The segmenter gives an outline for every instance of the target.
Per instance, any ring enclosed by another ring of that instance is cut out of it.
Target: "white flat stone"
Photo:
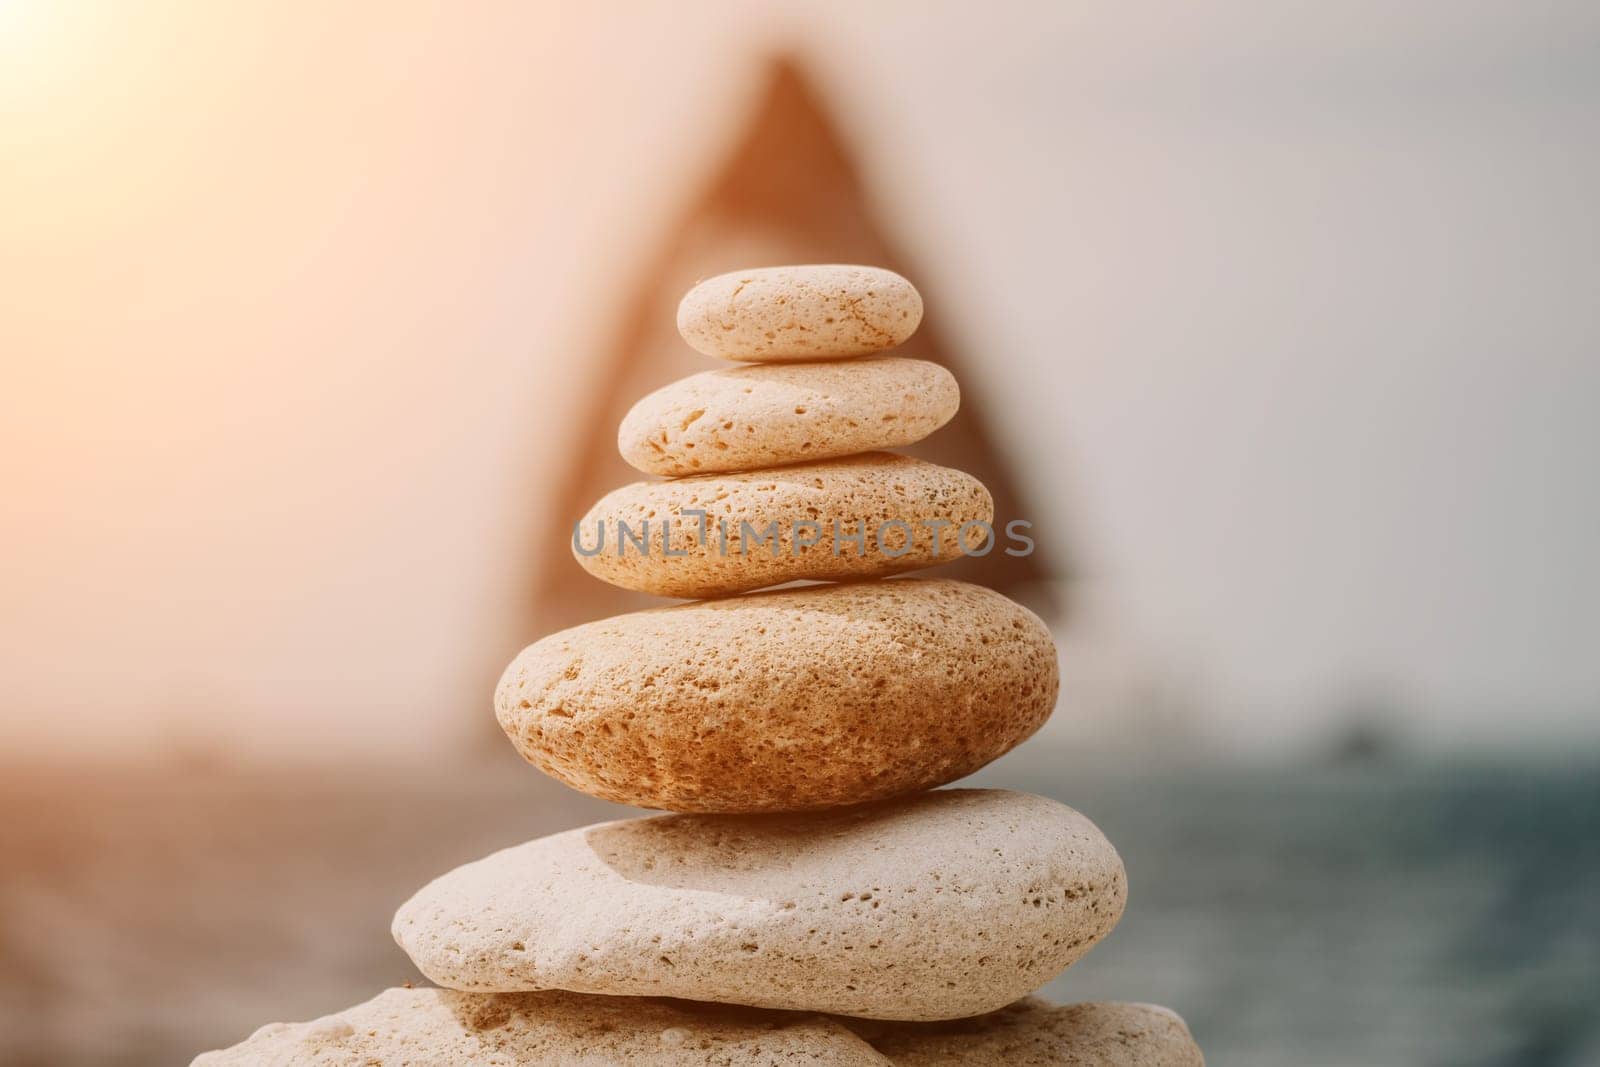
[[[654,995],[891,1019],[923,1020],[962,1017],[998,1009],[1048,981],[1112,930],[1126,902],[1126,880],[1118,854],[1087,818],[1047,798],[1002,791],[950,790],[821,814],[757,816],[673,815],[600,824],[516,846],[443,875],[401,907],[392,926],[396,939],[430,980],[467,991],[561,989],[604,994]]]

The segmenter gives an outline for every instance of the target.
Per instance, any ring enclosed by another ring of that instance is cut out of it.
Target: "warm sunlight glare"
[[[55,4],[45,0],[0,0],[0,86],[4,86],[7,96],[20,89],[34,88],[41,77],[53,66],[59,67],[68,57],[73,15],[64,4]]]

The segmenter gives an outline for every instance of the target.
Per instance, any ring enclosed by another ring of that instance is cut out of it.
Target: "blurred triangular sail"
[[[774,60],[757,102],[729,157],[669,230],[663,244],[641,272],[636,290],[618,313],[619,330],[595,364],[599,369],[583,427],[583,443],[572,451],[552,509],[541,518],[559,527],[564,547],[574,524],[602,494],[644,476],[625,464],[616,451],[616,428],[628,409],[644,394],[682,376],[726,365],[693,352],[675,329],[677,302],[698,279],[744,267],[804,262],[854,262],[886,266],[907,276],[923,289],[929,311],[920,329],[897,353],[944,364],[957,376],[964,396],[957,418],[930,439],[905,451],[972,473],[987,485],[995,498],[997,519],[1030,518],[1012,470],[996,449],[978,380],[941,334],[938,295],[928,293],[925,276],[884,237],[845,143],[796,61],[785,57]],[[523,641],[578,622],[661,604],[661,600],[607,586],[587,575],[564,550],[540,555],[533,585],[533,627]],[[995,552],[939,569],[939,574],[968,579],[1006,591],[1028,586],[1038,596],[1047,573],[1046,540],[1039,536],[1040,554],[1019,558]]]

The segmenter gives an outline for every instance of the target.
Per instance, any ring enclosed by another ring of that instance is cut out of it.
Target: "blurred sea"
[[[969,782],[1030,790],[1058,797],[1092,816],[1125,856],[1132,888],[1127,915],[1110,939],[1046,990],[1057,999],[1132,999],[1166,1003],[1187,1017],[1213,1067],[1391,1065],[1590,1067],[1600,1063],[1600,776],[1594,767],[1368,765],[1316,770],[1087,770],[1051,760],[1035,742]],[[182,1064],[199,1051],[238,1041],[264,1022],[316,1017],[418,976],[387,935],[391,911],[418,886],[450,866],[527,837],[619,814],[619,809],[574,794],[519,765],[497,763],[482,771],[413,773],[8,773],[0,781],[0,1063],[13,1066]]]

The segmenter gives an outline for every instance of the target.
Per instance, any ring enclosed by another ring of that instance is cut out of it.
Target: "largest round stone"
[[[998,1009],[1053,978],[1111,930],[1122,912],[1127,892],[1123,866],[1113,847],[1085,816],[1046,798],[1011,792],[952,790],[834,812],[784,816],[665,816],[608,823],[550,836],[496,853],[438,878],[401,907],[392,926],[396,939],[430,980],[462,990],[507,991],[557,988],[594,993],[665,996],[908,1021],[962,1017]]]
[[[1058,663],[1050,634],[1036,615],[992,590],[952,580],[896,580],[789,590],[622,615],[553,634],[525,649],[505,671],[495,698],[498,721],[526,760],[584,793],[636,806],[695,812],[797,811],[876,800],[949,783],[982,767],[1031,735],[1049,716],[1058,692]]]

